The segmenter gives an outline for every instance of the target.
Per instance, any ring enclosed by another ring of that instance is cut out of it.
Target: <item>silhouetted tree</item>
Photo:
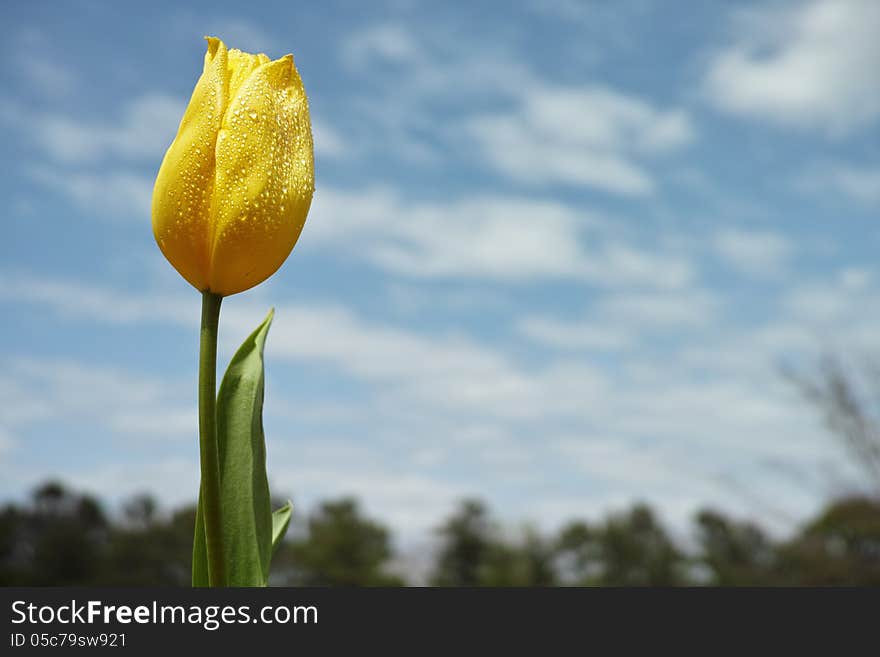
[[[864,498],[852,498],[833,503],[795,538],[780,546],[778,572],[780,582],[789,585],[811,585],[816,586],[841,585],[880,586],[880,501]]]
[[[761,529],[749,522],[733,522],[720,513],[704,509],[696,517],[700,554],[699,561],[707,567],[710,575],[707,584],[723,586],[736,586],[768,584],[774,580],[773,570],[777,564],[777,556],[775,547]]]
[[[558,582],[554,564],[554,547],[533,530],[527,530],[522,541],[515,544],[494,540],[485,556],[485,563],[479,571],[478,586],[515,586],[520,587],[543,586],[553,586]]]
[[[591,528],[585,521],[572,521],[561,530],[557,539],[557,562],[561,571],[560,576],[565,584],[585,586],[598,584],[601,566],[601,553],[596,529]]]
[[[437,531],[441,537],[442,545],[438,555],[434,572],[431,578],[431,584],[435,586],[477,586],[481,583],[486,563],[493,548],[492,529],[486,507],[477,500],[465,500],[458,511],[443,524]]]
[[[124,506],[124,524],[116,525],[109,536],[106,568],[100,582],[109,585],[142,585],[146,583],[160,583],[173,586],[188,586],[191,581],[192,539],[195,522],[195,507],[186,507],[176,512],[168,520],[157,516],[157,505],[151,497],[143,495],[135,498]]]
[[[6,585],[69,585],[84,584],[95,581],[100,571],[100,563],[105,554],[108,523],[98,502],[91,497],[72,494],[58,482],[48,482],[34,491],[30,508],[18,509],[10,505],[3,510],[1,527],[4,535],[0,540],[2,548],[0,572]]]
[[[636,505],[627,513],[610,516],[601,526],[591,527],[583,522],[574,522],[562,529],[557,543],[560,558],[566,570],[566,581],[579,585],[632,586],[671,586],[687,583],[686,558],[673,543],[650,509],[644,505]]]
[[[533,529],[527,529],[521,541],[503,541],[484,504],[476,500],[464,500],[460,507],[438,530],[442,541],[431,580],[434,586],[550,586],[556,583],[553,546],[546,541]]]
[[[292,578],[295,583],[318,586],[393,586],[403,584],[399,577],[387,573],[385,569],[393,555],[388,530],[377,522],[362,517],[356,500],[348,498],[323,504],[309,517],[307,537],[292,540],[289,549],[289,559],[295,568]]]

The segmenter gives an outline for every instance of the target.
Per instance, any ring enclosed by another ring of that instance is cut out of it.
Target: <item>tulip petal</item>
[[[313,147],[307,98],[299,75],[294,67],[292,55],[259,65],[240,85],[228,104],[216,143],[216,171],[212,220],[214,229],[210,259],[210,289],[215,293],[229,295],[245,290],[265,280],[280,267],[296,243],[306,218],[314,189],[314,170]]]
[[[199,290],[207,290],[210,281],[211,205],[215,176],[215,145],[229,94],[229,81],[227,48],[219,39],[209,37],[203,72],[196,85],[176,136],[165,155],[154,186],[152,205],[153,230],[157,243],[165,256],[183,277]]]
[[[238,90],[245,81],[259,66],[267,63],[270,61],[266,55],[261,53],[256,55],[250,54],[234,48],[228,50],[227,65],[229,84],[229,99],[235,98]]]

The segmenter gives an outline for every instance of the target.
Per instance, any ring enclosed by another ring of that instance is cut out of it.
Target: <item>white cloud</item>
[[[598,439],[584,440],[581,436],[560,439],[553,447],[579,470],[596,482],[609,482],[616,487],[625,482],[634,489],[648,484],[666,489],[682,483],[680,476],[684,467],[688,473],[688,482],[683,488],[693,484],[695,479],[699,480],[705,495],[713,492],[707,481],[709,474],[697,465],[697,459],[682,451],[680,444],[665,448],[662,443],[648,446],[636,446],[623,441],[611,439]]]
[[[686,288],[672,291],[628,292],[607,293],[593,303],[585,317],[570,320],[534,315],[523,316],[517,323],[517,330],[524,336],[541,344],[559,349],[607,352],[636,348],[638,339],[646,340],[668,332],[681,336],[686,331],[700,330],[712,325],[719,319],[722,303],[716,296],[704,290]]]
[[[29,168],[29,175],[39,183],[67,197],[90,215],[98,215],[119,220],[142,220],[150,215],[153,181],[145,176],[127,171],[107,171],[99,172],[73,171],[47,166],[38,166]]]
[[[520,183],[525,182],[531,186],[555,183],[577,186],[590,186],[625,195],[644,195],[653,191],[654,183],[646,170],[616,153],[584,149],[566,139],[561,141],[556,137],[540,134],[526,117],[511,115],[478,117],[468,122],[469,135],[478,145],[484,158],[496,169]]]
[[[505,199],[477,199],[439,207],[423,206],[408,218],[407,224],[398,226],[397,240],[388,240],[376,245],[373,254],[375,262],[388,269],[417,277],[470,276],[483,276],[491,278],[526,279],[541,277],[565,277],[579,274],[584,258],[580,245],[580,231],[573,216],[553,203],[521,202]]]
[[[863,267],[845,267],[839,274],[838,278],[842,288],[848,291],[857,291],[867,289],[872,282],[873,277],[871,271]]]
[[[468,339],[456,336],[424,335],[390,326],[369,324],[344,309],[330,306],[278,305],[269,348],[272,357],[290,361],[308,361],[328,364],[347,375],[364,381],[384,384],[387,392],[432,405],[464,412],[484,412],[502,417],[536,417],[548,409],[575,410],[580,403],[572,397],[601,385],[595,374],[585,369],[578,370],[580,380],[569,385],[567,395],[552,394],[547,386],[570,378],[572,371],[566,368],[548,367],[539,374],[536,380],[499,352]],[[194,328],[195,313],[182,311],[183,300],[178,297],[133,296],[91,286],[17,277],[4,277],[0,301],[45,305],[65,316],[109,323],[161,322]],[[265,308],[252,302],[226,306],[224,310],[224,339],[232,340],[226,347],[250,332],[265,312]]]
[[[411,61],[421,58],[421,50],[408,31],[402,25],[394,23],[380,23],[369,26],[350,35],[343,47],[343,57],[347,64],[354,68],[361,69],[371,66],[375,60],[390,62]]]
[[[655,243],[652,248],[631,245],[614,239],[609,239],[601,246],[586,256],[589,261],[587,279],[609,287],[649,287],[665,289],[675,289],[684,287],[695,278],[694,266],[688,257],[678,252]]]
[[[610,222],[558,202],[520,197],[486,196],[434,202],[407,201],[391,190],[375,188],[349,194],[324,188],[316,194],[313,210],[305,229],[307,243],[316,248],[328,247],[348,250],[353,255],[392,272],[418,278],[455,278],[470,277],[509,281],[568,278],[605,286],[636,285],[673,288],[686,284],[693,275],[691,262],[679,253],[631,244],[621,239]]]
[[[872,0],[810,0],[806,2],[770,6],[752,10],[741,16],[739,29],[734,42],[714,57],[705,79],[705,89],[714,104],[722,110],[741,115],[752,116],[802,128],[820,128],[832,135],[842,135],[875,121],[880,115],[880,78],[876,74],[876,62],[880,61],[880,4]]]
[[[827,162],[811,166],[796,181],[796,185],[800,190],[813,196],[821,196],[830,192],[847,200],[868,206],[875,206],[880,203],[880,166],[874,165],[864,165],[860,166],[841,162]]]
[[[76,489],[98,495],[103,499],[115,504],[144,493],[158,496],[162,504],[178,506],[193,504],[198,493],[199,480],[198,459],[160,456],[154,459],[135,462],[106,462],[72,466],[59,473],[54,473]],[[33,486],[39,483],[40,479],[32,478],[28,485]]]
[[[31,87],[35,88],[49,98],[57,98],[69,95],[78,86],[79,78],[56,59],[51,59],[44,55],[33,53],[19,59],[17,70]]]
[[[393,526],[398,539],[408,540],[424,537],[442,517],[450,511],[455,501],[463,492],[460,484],[437,473],[426,472],[421,468],[411,467],[405,472],[400,471],[401,464],[374,450],[355,445],[329,449],[323,448],[317,440],[296,447],[283,441],[275,441],[275,445],[270,446],[269,476],[272,488],[279,493],[292,495],[297,515],[302,519],[318,502],[349,495],[355,496],[362,502],[365,513]]]
[[[468,96],[478,94],[483,98],[501,93],[517,94],[521,84],[535,79],[528,66],[496,40],[474,39],[467,37],[450,25],[439,22],[432,26],[421,26],[418,32],[401,22],[381,22],[358,28],[349,35],[341,53],[344,64],[356,69],[371,66],[374,73],[378,63],[394,65],[394,73],[386,78],[380,70],[376,78],[394,89],[394,104],[389,105],[387,97],[380,97],[378,106],[389,111],[414,103],[418,104],[448,96],[452,93]]]
[[[537,419],[545,414],[580,415],[583,399],[600,391],[604,382],[596,370],[585,365],[553,363],[530,372],[497,350],[458,335],[425,335],[387,325],[369,323],[339,307],[278,305],[268,352],[271,360],[322,363],[349,377],[377,385],[382,396],[407,400],[407,407],[436,409],[467,415],[484,415],[500,419]],[[3,294],[2,300],[44,304],[65,315],[111,323],[153,321],[191,326],[193,313],[179,313],[179,298],[135,297],[98,288],[18,279],[17,284],[2,286],[17,292]],[[235,342],[250,331],[266,309],[256,303],[229,305],[224,310],[224,347],[230,353]],[[70,298],[82,300],[84,304],[70,302]],[[81,389],[95,389],[90,383]],[[124,427],[128,420],[118,420]]]
[[[450,155],[481,163],[517,184],[538,187],[553,184],[591,187],[627,196],[648,195],[656,186],[650,165],[662,156],[671,154],[693,140],[696,132],[690,116],[681,109],[656,107],[649,101],[599,84],[565,85],[549,82],[545,72],[533,70],[531,62],[520,51],[504,47],[498,40],[489,41],[466,38],[443,25],[418,32],[418,38],[402,23],[381,23],[356,30],[349,38],[343,60],[352,67],[382,63],[374,73],[370,92],[352,103],[371,124],[363,139],[382,158],[392,154],[407,161],[438,166]],[[443,122],[432,119],[439,108],[444,114]]]
[[[516,296],[513,290],[503,292],[490,282],[465,286],[456,286],[447,290],[438,290],[429,296],[425,294],[423,281],[414,279],[409,281],[389,283],[386,288],[386,298],[392,316],[401,316],[418,317],[427,311],[441,309],[454,313],[464,313],[494,311],[503,312],[516,306]]]
[[[24,402],[14,415],[6,414],[0,418],[0,426],[19,427],[52,421],[83,423],[91,428],[100,427],[114,436],[135,437],[141,435],[170,438],[192,435],[197,419],[195,408],[179,402],[183,387],[165,378],[152,378],[117,369],[106,368],[70,360],[39,359],[19,357],[5,363],[6,376],[0,382],[0,396],[5,404]],[[33,400],[46,400],[42,404]]]
[[[57,50],[57,39],[40,28],[27,27],[13,31],[8,42],[8,48],[4,58],[7,67],[20,77],[28,89],[35,91],[47,99],[57,102],[74,91],[81,82],[80,77],[70,69],[66,60]]]
[[[69,164],[90,163],[111,158],[154,161],[160,159],[175,136],[186,105],[182,100],[161,94],[151,94],[134,99],[125,105],[121,114],[114,122],[77,120],[65,114],[49,114],[37,116],[28,120],[39,144],[53,160]]]
[[[724,229],[715,234],[714,241],[715,250],[728,265],[746,274],[760,277],[778,275],[784,268],[792,252],[792,247],[788,239],[775,232],[737,229]]]
[[[861,350],[865,353],[880,353],[880,337],[873,328],[880,322],[880,291],[875,284],[877,278],[865,269],[846,267],[836,277],[818,282],[804,282],[788,290],[782,300],[782,306],[790,320],[810,329],[819,336],[829,349],[843,351]]]
[[[644,18],[646,14],[652,7],[651,3],[647,3],[642,0],[621,0],[612,4],[601,2],[585,2],[581,0],[530,0],[525,6],[538,16],[554,18],[566,24],[575,24],[582,28],[592,28],[599,35],[615,43],[633,38],[631,24]]]
[[[617,194],[636,196],[651,193],[656,185],[645,161],[655,156],[675,151],[694,140],[694,128],[688,116],[680,110],[662,110],[641,99],[599,86],[580,88],[556,88],[544,85],[537,85],[523,92],[515,107],[508,111],[474,117],[467,122],[467,131],[491,166],[518,182],[533,185],[557,183],[594,187]]]
[[[160,322],[197,327],[197,319],[191,309],[192,303],[187,297],[165,296],[130,295],[98,286],[73,281],[44,278],[0,272],[0,301],[46,306],[66,318],[92,318],[102,323],[123,324],[138,322]]]
[[[597,314],[614,322],[639,327],[646,332],[650,332],[670,328],[679,330],[689,327],[703,327],[713,322],[717,317],[720,303],[715,295],[703,290],[687,289],[676,291],[625,293],[606,296],[598,305]]]
[[[123,106],[121,114],[114,122],[75,119],[69,115],[52,113],[23,116],[19,109],[14,116],[3,116],[7,121],[27,131],[46,155],[48,162],[26,166],[26,173],[38,183],[68,198],[88,214],[120,219],[143,220],[150,212],[153,182],[152,176],[146,176],[135,166],[142,161],[156,167],[176,134],[185,106],[181,100],[160,94],[149,94],[134,99]]]
[[[578,413],[583,395],[600,388],[602,383],[596,372],[581,367],[574,378],[570,369],[552,366],[533,372],[526,371],[500,352],[471,340],[455,336],[425,335],[389,326],[370,324],[342,309],[278,306],[270,350],[271,357],[286,360],[323,362],[356,379],[377,384],[383,395],[408,399],[408,404],[472,415],[484,415],[505,419],[534,419],[546,413]],[[236,327],[235,334],[243,334],[255,322],[251,313],[227,314],[226,325]],[[564,395],[557,388],[564,380],[566,384]]]
[[[631,345],[633,337],[628,329],[612,326],[597,326],[592,321],[574,322],[539,316],[530,316],[520,319],[516,327],[521,333],[539,343],[562,349],[609,351],[624,349]]]
[[[8,430],[0,426],[0,455],[5,454],[13,449],[16,444],[16,440]]]
[[[31,391],[24,388],[18,378],[10,372],[10,368],[6,367],[0,377],[0,454],[11,451],[20,444],[17,434],[18,429],[51,417],[54,411],[51,401],[42,396],[33,395]]]
[[[346,143],[341,134],[325,122],[321,120],[312,118],[312,126],[313,138],[316,157],[324,157],[333,158],[341,156],[351,151],[350,145]]]

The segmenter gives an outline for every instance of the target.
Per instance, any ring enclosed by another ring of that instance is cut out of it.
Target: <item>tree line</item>
[[[680,586],[880,585],[880,500],[870,497],[849,497],[832,502],[791,537],[775,539],[753,521],[733,519],[715,510],[702,510],[693,518],[693,539],[685,547],[675,540],[650,507],[642,503],[594,522],[576,519],[550,535],[531,528],[512,533],[498,523],[484,503],[474,499],[462,501],[449,517],[437,524],[429,569],[415,578],[400,568],[390,530],[380,522],[366,516],[355,498],[324,501],[302,520],[273,560],[272,585],[328,586],[394,586],[414,584],[449,586]],[[98,500],[54,481],[38,486],[26,503],[6,505],[0,513],[0,586],[39,585],[189,586],[194,506],[164,513],[150,496],[137,496],[111,514]]]

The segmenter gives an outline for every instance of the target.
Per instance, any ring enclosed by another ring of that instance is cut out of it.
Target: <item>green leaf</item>
[[[201,499],[201,494],[200,492],[196,513],[192,562],[192,587],[210,587],[207,559],[206,542]]]
[[[285,535],[289,525],[292,513],[292,502],[288,500],[285,505],[273,512],[272,519],[272,554],[274,555]]]
[[[247,338],[231,360],[219,389],[217,403],[217,424],[223,544],[228,586],[263,586],[267,585],[272,549],[273,524],[266,468],[266,458],[262,416],[264,389],[263,351],[266,338],[274,313],[273,308],[258,328]]]

